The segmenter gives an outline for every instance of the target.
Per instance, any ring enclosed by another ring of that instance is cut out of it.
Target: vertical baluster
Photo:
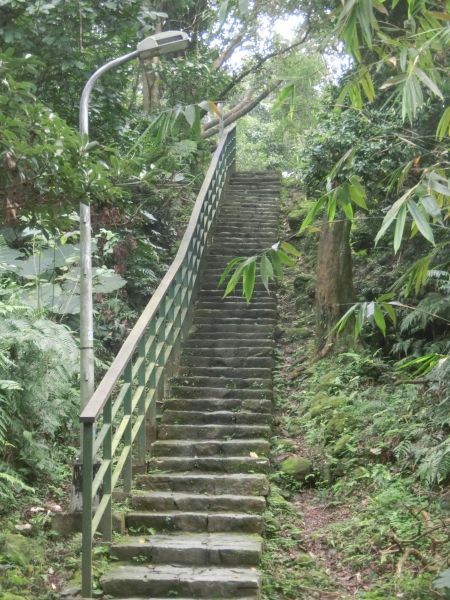
[[[167,307],[165,312],[166,320],[166,327],[170,330],[166,335],[166,341],[168,346],[172,346],[174,342],[174,325],[173,321],[175,297],[174,298],[175,284],[176,283],[172,282],[169,287],[167,291],[167,300],[168,298]]]
[[[123,483],[124,493],[130,493],[132,485],[132,462],[133,458],[132,453],[132,399],[133,390],[132,369],[132,361],[130,360],[125,368],[124,377],[125,384],[130,384],[124,398],[124,415],[129,417],[123,437],[124,445],[129,448],[128,455],[124,465],[123,474]]]
[[[155,332],[157,316],[156,318],[155,316],[149,324],[148,333],[150,340],[150,344],[147,355],[149,364],[153,364],[153,368],[151,372],[148,384],[149,391],[153,391],[153,398],[146,417],[146,427],[150,444],[152,443],[156,436],[156,403],[158,399],[157,395],[156,382],[157,369],[156,360],[156,349],[158,341],[158,337]]]
[[[83,443],[82,484],[83,503],[82,520],[82,594],[84,598],[92,598],[92,540],[93,536],[92,527],[92,492],[93,470],[93,423],[84,422],[82,426]]]
[[[137,449],[138,463],[141,467],[146,464],[146,433],[145,414],[146,390],[144,389],[139,400],[138,407],[138,418],[142,418],[142,422],[137,437]],[[138,386],[145,386],[146,356],[146,343],[147,339],[145,334],[141,339],[139,345],[139,357],[142,358],[142,363],[138,372]]]
[[[103,410],[103,424],[109,426],[108,432],[106,434],[103,444],[103,459],[110,462],[103,480],[103,495],[110,495],[102,520],[101,528],[104,537],[107,541],[111,541],[112,537],[112,456],[112,400],[109,398]]]

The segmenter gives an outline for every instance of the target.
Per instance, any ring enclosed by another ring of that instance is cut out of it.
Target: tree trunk
[[[330,331],[355,298],[352,275],[352,260],[350,242],[351,222],[344,218],[329,223],[325,214],[322,225],[319,243],[317,267],[316,302],[316,317],[317,347],[319,355],[324,355],[331,349],[334,335],[330,335]]]

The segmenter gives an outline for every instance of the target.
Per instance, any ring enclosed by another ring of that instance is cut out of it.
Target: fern
[[[66,327],[44,318],[39,318],[30,311],[10,303],[7,311],[4,303],[0,302],[0,461],[4,475],[0,484],[0,496],[7,494],[7,489],[27,489],[21,473],[32,480],[41,474],[50,475],[54,466],[52,459],[52,448],[57,435],[75,421],[77,410],[77,393],[73,385],[78,369],[78,349],[70,330]],[[16,474],[19,467],[21,475]]]

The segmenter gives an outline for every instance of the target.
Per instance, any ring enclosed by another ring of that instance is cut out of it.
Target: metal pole
[[[93,310],[92,287],[91,228],[91,216],[90,205],[82,201],[80,205],[80,316],[80,390],[81,410],[85,407],[94,391],[94,360],[93,337]],[[110,61],[94,72],[85,85],[81,96],[80,105],[79,128],[80,135],[88,137],[89,133],[89,102],[91,93],[98,78],[106,72],[137,57],[139,53],[137,50]]]

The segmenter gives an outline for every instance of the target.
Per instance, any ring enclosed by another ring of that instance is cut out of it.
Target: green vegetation
[[[281,322],[277,383],[278,424],[274,442],[272,489],[266,518],[267,540],[264,593],[267,600],[311,598],[418,599],[449,597],[449,483],[450,479],[449,362],[450,291],[448,225],[450,189],[448,147],[450,124],[448,66],[449,2],[408,0],[321,2],[228,0],[123,1],[54,0],[31,3],[20,0],[2,0],[0,20],[0,188],[3,200],[0,237],[0,598],[56,598],[68,581],[78,581],[79,538],[64,542],[50,527],[51,514],[67,504],[71,465],[78,452],[79,201],[89,201],[93,211],[96,377],[105,371],[172,260],[221,126],[238,122],[238,168],[276,169],[287,173],[283,210],[286,223],[279,243],[250,258],[232,260],[219,282],[228,296],[242,280],[245,299],[250,303],[256,281],[281,281]],[[160,29],[187,29],[193,42],[186,54],[147,64],[131,63],[102,79],[91,100],[91,145],[77,134],[79,94],[89,74],[106,61],[134,49],[136,41]],[[289,40],[276,33],[278,19],[299,24]],[[97,547],[100,568],[106,549]]]

